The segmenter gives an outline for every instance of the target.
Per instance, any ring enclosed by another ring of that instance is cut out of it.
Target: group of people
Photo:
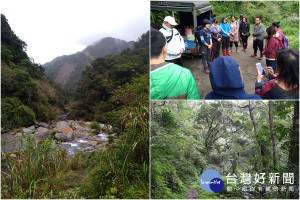
[[[299,89],[299,52],[288,48],[283,48],[283,40],[284,36],[279,26],[279,22],[275,22],[267,28],[266,35],[264,27],[259,17],[255,18],[255,25],[252,32],[254,53],[250,56],[257,56],[258,48],[260,51],[259,61],[265,54],[268,67],[265,70],[266,74],[261,74],[257,69],[257,80],[255,84],[255,94],[251,95],[246,93],[244,89],[243,77],[240,70],[239,65],[230,55],[234,43],[237,53],[239,38],[243,46],[243,51],[246,51],[250,27],[245,16],[241,14],[239,22],[235,22],[235,16],[231,16],[231,20],[228,24],[226,16],[222,18],[222,22],[218,26],[218,20],[214,18],[212,23],[208,20],[203,20],[203,29],[199,30],[200,49],[203,55],[202,60],[205,73],[209,74],[211,84],[213,91],[207,94],[205,99],[299,99],[298,87]],[[151,58],[150,87],[151,99],[164,99],[168,98],[183,99],[199,99],[199,94],[192,73],[187,69],[183,67],[181,55],[185,49],[184,45],[184,41],[178,31],[174,28],[177,24],[172,16],[167,16],[164,20],[162,27],[159,31],[151,28]],[[263,75],[268,75],[269,79],[266,83],[261,82]],[[223,56],[219,57],[219,51],[222,43]],[[266,45],[263,49],[264,39],[266,39]]]

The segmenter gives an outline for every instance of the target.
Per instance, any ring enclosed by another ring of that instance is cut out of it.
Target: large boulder
[[[33,126],[29,126],[31,127],[23,128],[23,132],[25,133],[32,134],[35,132],[35,127]]]
[[[75,137],[78,138],[88,138],[89,137],[89,133],[86,131],[76,130],[73,132]]]
[[[67,136],[62,133],[56,133],[55,136],[56,139],[64,142],[67,140]]]
[[[74,135],[72,131],[70,134],[69,132],[66,136],[66,141],[69,142],[73,141],[74,139]]]
[[[52,132],[50,132],[47,128],[41,127],[40,126],[37,130],[35,137],[37,140],[44,140],[48,138],[48,137],[52,137]]]
[[[61,130],[63,134],[68,135],[66,134],[73,133],[73,129],[69,126],[65,127]]]
[[[59,121],[61,122],[58,122],[56,126],[59,132],[63,131],[61,130],[63,129],[68,126],[69,126],[68,122],[64,121]]]

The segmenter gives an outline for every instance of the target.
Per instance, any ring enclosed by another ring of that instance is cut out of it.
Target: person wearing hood
[[[263,53],[263,44],[265,35],[265,31],[264,26],[261,22],[261,21],[260,17],[256,17],[255,20],[255,27],[254,25],[252,33],[253,37],[253,45],[254,53],[250,56],[252,57],[256,57],[257,55],[258,47],[260,51],[260,56],[259,60],[262,60],[263,56],[262,51]]]
[[[205,99],[262,99],[258,95],[252,94],[247,94],[244,89],[244,85],[238,63],[234,59],[230,57],[219,57],[213,61],[211,65],[210,77],[211,87],[214,90],[206,95]]]
[[[220,24],[221,29],[222,33],[222,46],[223,56],[230,56],[229,51],[229,42],[231,33],[230,30],[229,24],[227,22],[227,17],[225,16],[221,18],[223,19],[222,20]]]
[[[275,74],[276,73],[276,69],[275,65],[276,59],[276,54],[279,49],[283,47],[282,41],[279,37],[279,33],[277,33],[274,26],[272,24],[271,26],[267,28],[267,40],[265,49],[262,54],[266,56],[266,64],[268,67],[272,67],[272,68]]]
[[[179,24],[176,23],[174,18],[170,16],[166,16],[163,22],[162,27],[159,31],[164,35],[167,43],[167,52],[165,60],[168,62],[174,63],[183,66],[183,62],[181,56],[185,49],[184,39],[182,37],[178,31],[178,30],[174,28],[174,27]]]
[[[151,99],[199,99],[199,93],[197,88],[196,83],[190,70],[173,63],[165,62],[165,57],[167,53],[167,49],[166,42],[164,35],[159,31],[151,28],[151,44],[150,77],[150,93]]]

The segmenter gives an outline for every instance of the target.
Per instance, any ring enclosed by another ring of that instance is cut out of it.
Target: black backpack
[[[201,39],[200,38],[200,34],[199,34],[201,29],[205,28],[202,26],[204,25],[199,25],[201,26],[197,26],[195,30],[194,35],[197,40],[198,43],[200,43]]]

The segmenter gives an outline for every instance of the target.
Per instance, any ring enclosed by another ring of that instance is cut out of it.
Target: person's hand
[[[278,76],[276,75],[275,75],[272,67],[266,67],[266,69],[270,76],[275,78],[276,77]]]
[[[220,38],[216,41],[220,42],[221,40],[221,38]]]
[[[180,54],[183,54],[183,51],[185,50],[181,49],[180,50]]]
[[[243,36],[246,36],[244,35],[246,34],[242,33]]]
[[[253,37],[254,42],[256,39],[256,37]]]
[[[257,81],[261,81],[263,77],[263,75],[261,75],[259,70],[256,66],[257,72]]]
[[[206,46],[209,48],[207,49],[211,49],[211,45]]]
[[[228,37],[230,37],[230,34],[227,34]]]

